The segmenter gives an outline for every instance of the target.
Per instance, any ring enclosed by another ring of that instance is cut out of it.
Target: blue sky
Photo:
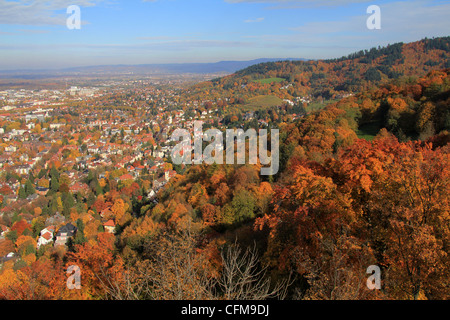
[[[224,60],[246,60],[260,58],[329,58],[338,57],[356,51],[390,43],[416,41],[425,37],[450,36],[450,1],[426,0],[399,1],[377,0],[373,1],[321,0],[112,0],[0,0],[0,69],[23,69],[60,68],[91,65],[201,62],[214,62]],[[80,6],[82,23],[81,30],[69,30],[66,26],[66,7],[74,4]],[[381,8],[381,30],[370,30],[366,27],[367,7],[374,4]]]

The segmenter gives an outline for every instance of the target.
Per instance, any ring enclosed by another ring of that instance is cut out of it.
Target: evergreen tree
[[[90,192],[87,198],[87,202],[86,202],[89,209],[93,204],[94,204],[96,200],[96,196],[91,192]]]
[[[63,215],[65,216],[69,216],[71,208],[75,205],[75,201],[71,193],[63,193],[62,195],[63,211]]]
[[[15,243],[18,237],[17,231],[15,230],[11,230],[13,231],[10,231],[6,234],[6,238],[14,243]]]
[[[25,188],[21,187],[19,189],[18,195],[19,199],[25,199],[27,198],[27,194],[25,190]]]
[[[94,179],[94,175],[92,171],[90,170],[89,169],[88,176],[86,178],[85,183],[89,185]]]
[[[35,189],[31,181],[28,179],[25,184],[25,192],[27,196],[34,194],[35,194]]]
[[[69,237],[67,240],[66,245],[69,252],[75,252],[75,246],[74,246],[75,244],[73,239],[71,238],[73,237]]]
[[[39,236],[41,230],[45,228],[45,226],[43,222],[39,219],[37,219],[34,223],[32,227],[33,238],[34,237],[35,238]]]
[[[53,165],[51,169],[49,174],[50,178],[54,178],[59,181],[60,176],[55,166]]]
[[[37,178],[40,179],[46,175],[46,171],[43,169],[41,169],[38,174]]]
[[[60,177],[58,172],[54,165],[53,165],[50,171],[50,176],[51,180],[50,181],[50,190],[53,194],[54,193],[58,192],[60,186],[59,181],[59,179]]]
[[[76,222],[77,228],[77,232],[73,242],[75,244],[82,244],[86,242],[87,240],[84,234],[84,230],[85,226],[82,220],[80,219],[79,218]]]

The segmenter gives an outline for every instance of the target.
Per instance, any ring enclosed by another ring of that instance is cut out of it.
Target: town
[[[232,98],[220,98],[213,100],[208,96],[198,95],[198,100],[186,99],[186,95],[192,96],[190,84],[192,80],[188,77],[167,80],[127,79],[105,80],[94,84],[70,85],[66,82],[54,89],[15,88],[0,90],[0,169],[0,191],[2,231],[0,239],[17,240],[17,235],[10,227],[20,222],[29,227],[37,240],[33,252],[47,245],[68,247],[68,242],[75,238],[78,226],[92,224],[100,231],[114,233],[118,216],[111,211],[116,203],[107,201],[93,210],[88,210],[106,191],[115,190],[139,189],[138,197],[142,207],[147,203],[158,203],[157,194],[171,179],[185,170],[186,166],[173,161],[170,154],[177,142],[172,137],[174,130],[181,128],[195,137],[195,122],[202,121],[204,127],[224,130],[233,124],[242,131],[243,124],[253,121],[261,128],[267,128],[273,113],[249,111],[236,115],[230,114],[228,105],[237,102]],[[280,111],[282,105],[293,108],[294,102],[287,99],[279,99],[280,105],[274,109]],[[2,257],[1,263],[16,259],[13,250]],[[309,98],[295,98],[302,104]],[[298,115],[291,113],[291,120]]]

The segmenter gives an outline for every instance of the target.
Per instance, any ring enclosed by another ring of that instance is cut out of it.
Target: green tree
[[[38,236],[39,236],[41,230],[45,228],[45,224],[44,223],[41,219],[36,219],[32,226],[33,237],[36,238]]]
[[[371,81],[379,81],[381,80],[381,76],[380,72],[377,69],[373,68],[369,68],[365,74],[365,76],[366,80]]]
[[[58,192],[60,186],[59,182],[59,178],[60,178],[59,174],[54,165],[51,169],[50,172],[50,179],[51,177],[50,184],[50,190],[53,194],[54,193]]]
[[[13,268],[14,271],[21,270],[19,269],[23,268],[27,266],[27,263],[24,261],[20,259],[21,260],[17,260],[14,265]]]
[[[237,192],[233,198],[231,204],[237,216],[235,218],[236,222],[241,222],[249,219],[254,218],[255,214],[256,204],[256,200],[252,193],[246,190],[242,190]]]
[[[90,192],[87,198],[87,204],[88,208],[89,208],[94,204],[96,200],[96,196],[91,192]]]
[[[76,222],[77,228],[77,232],[73,242],[75,244],[82,244],[86,242],[87,240],[84,234],[84,230],[85,226],[82,220],[80,219],[79,218]]]
[[[35,194],[35,189],[31,181],[28,179],[25,184],[25,192],[27,196],[34,194]]]
[[[15,242],[16,241],[18,237],[17,232],[16,230],[12,230],[14,231],[10,231],[6,234],[6,238],[13,242],[14,244]]]
[[[19,199],[25,199],[27,198],[27,194],[25,190],[25,188],[21,187],[19,189],[18,195]]]
[[[61,198],[63,206],[63,215],[65,216],[69,216],[71,208],[75,205],[75,201],[71,193],[63,193]]]
[[[46,175],[46,171],[43,169],[41,169],[38,174],[37,178],[40,179]]]

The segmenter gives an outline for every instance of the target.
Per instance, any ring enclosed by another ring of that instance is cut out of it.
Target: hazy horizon
[[[89,68],[102,67],[121,67],[150,66],[174,65],[205,64],[215,64],[231,62],[250,62],[269,59],[280,60],[278,61],[287,60],[315,60],[313,59],[308,59],[293,57],[276,57],[272,58],[260,57],[255,59],[243,60],[226,60],[206,62],[184,62],[162,63],[158,63],[126,64],[109,64],[89,65],[71,66],[59,68],[55,67],[43,68],[34,68],[12,69],[0,69],[0,72],[28,71],[34,71],[32,72],[43,71],[61,71],[73,69]]]

